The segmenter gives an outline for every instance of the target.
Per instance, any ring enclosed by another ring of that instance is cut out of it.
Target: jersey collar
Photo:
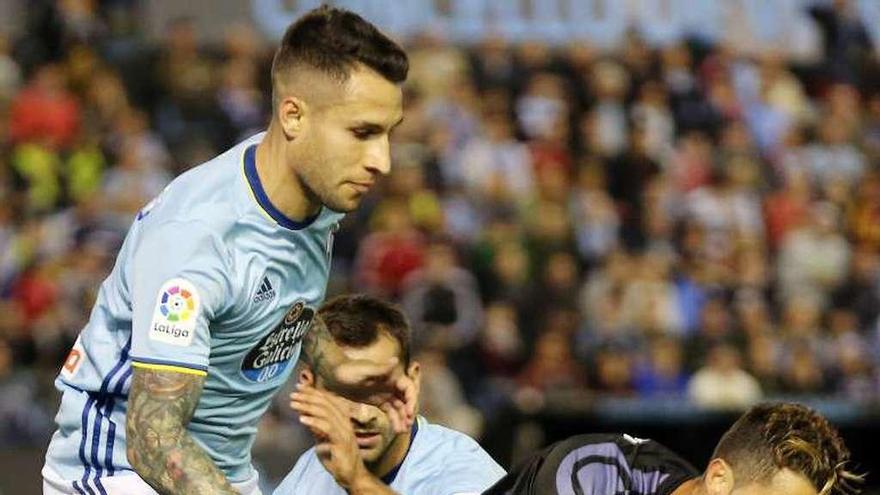
[[[310,226],[321,215],[321,209],[313,216],[301,221],[297,221],[290,218],[285,215],[273,205],[266,194],[256,169],[256,154],[257,144],[251,144],[245,151],[243,159],[245,176],[254,198],[260,208],[280,226],[290,230],[301,230]]]
[[[384,476],[380,478],[384,484],[389,485],[394,481],[402,466],[405,461],[408,454],[411,449],[417,433],[418,431],[418,419],[416,419],[411,430],[410,441],[405,454],[402,460]]]

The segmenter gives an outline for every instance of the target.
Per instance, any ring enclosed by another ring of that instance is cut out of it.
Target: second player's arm
[[[351,495],[400,495],[368,472],[363,472],[365,473],[354,481],[351,486],[347,488],[347,492]]]
[[[300,421],[314,434],[316,442],[315,451],[320,461],[341,487],[350,495],[397,495],[394,491],[369,471],[362,460],[350,419],[344,412],[345,406],[341,403],[342,399],[328,392],[301,385],[295,393],[291,395],[291,407],[300,414]]]
[[[228,480],[203,449],[193,439],[185,427],[191,419],[200,398],[205,377],[198,374],[140,368],[135,367],[133,374],[126,417],[127,451],[128,460],[139,476],[161,494],[175,495],[192,494],[236,494]]]

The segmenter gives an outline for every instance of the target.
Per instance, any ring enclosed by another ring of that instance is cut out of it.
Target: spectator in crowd
[[[840,78],[850,81],[857,80],[860,76],[858,68],[863,67],[871,49],[871,42],[863,24],[856,11],[854,2],[850,0],[836,0],[832,2],[811,4],[808,12],[818,23],[823,34],[824,50],[824,59],[827,65],[826,69],[829,77]]]
[[[522,307],[527,302],[531,272],[529,264],[528,254],[522,243],[512,239],[512,241],[500,243],[491,257],[490,265],[487,269],[487,273],[481,286],[481,290],[488,301],[505,300],[511,301],[516,307]]]
[[[454,247],[447,241],[439,239],[430,243],[426,249],[424,266],[408,274],[403,282],[401,299],[403,307],[410,316],[415,342],[430,343],[444,350],[457,349],[469,345],[475,341],[483,324],[483,309],[475,278],[464,268],[458,262]]]
[[[606,256],[619,243],[620,219],[612,198],[607,192],[607,184],[604,167],[597,159],[582,164],[578,172],[577,184],[571,195],[571,204],[570,208],[573,227],[575,231],[578,253],[585,263],[592,264]]]
[[[856,188],[856,200],[850,211],[853,234],[856,243],[864,246],[864,248],[876,252],[880,251],[880,174],[875,170],[864,179]]]
[[[842,283],[847,273],[851,248],[845,237],[839,232],[840,218],[836,207],[827,203],[819,203],[812,208],[811,217],[807,224],[788,233],[783,240],[778,259],[779,279],[783,293],[789,295],[799,291],[813,291],[818,294],[828,294]]]
[[[535,345],[535,350],[531,359],[527,362],[517,378],[517,382],[521,387],[533,389],[543,392],[552,390],[575,389],[583,386],[586,382],[586,374],[582,367],[577,361],[571,351],[568,337],[559,331],[541,333]]]
[[[62,148],[70,144],[76,135],[81,119],[81,106],[78,99],[67,90],[65,78],[66,74],[63,67],[57,64],[49,64],[39,68],[26,87],[21,90],[11,104],[9,119],[9,138],[14,145],[29,142],[38,143],[52,149]]]
[[[634,396],[635,390],[633,371],[634,365],[632,352],[628,349],[616,346],[607,346],[602,348],[594,355],[592,360],[594,364],[591,387],[599,393],[609,396],[618,397]]]
[[[635,373],[634,382],[638,395],[645,397],[660,398],[676,398],[685,396],[687,388],[688,376],[684,369],[684,358],[681,346],[676,340],[668,338],[659,338],[650,343],[644,362],[638,366]]]
[[[134,138],[130,138],[121,143],[118,163],[107,174],[101,191],[111,210],[119,215],[120,229],[124,227],[130,220],[144,205],[161,192],[171,179],[166,169],[154,165],[149,161],[145,160],[142,151],[142,144],[137,142]]]
[[[465,147],[460,156],[460,171],[455,174],[460,176],[467,190],[477,197],[483,196],[522,203],[532,195],[534,184],[532,158],[527,147],[515,139],[513,125],[507,115],[495,113],[484,116],[482,122],[482,136],[474,137]]]
[[[491,303],[486,309],[485,316],[485,324],[480,336],[480,358],[488,374],[492,376],[511,378],[519,368],[526,352],[523,336],[518,321],[517,311],[514,305],[502,300]]]
[[[403,287],[403,282],[407,275],[424,264],[426,243],[423,235],[414,227],[411,215],[405,204],[400,198],[387,200],[378,206],[373,220],[376,226],[375,230],[363,239],[358,249],[354,270],[354,276],[362,290],[387,297],[398,297]]]
[[[751,337],[748,343],[746,363],[749,370],[758,381],[763,392],[768,395],[777,394],[782,388],[781,382],[782,362],[782,343],[773,333],[765,333]]]
[[[233,58],[226,62],[221,69],[222,74],[221,84],[217,91],[217,103],[221,111],[229,141],[233,141],[243,139],[260,131],[263,124],[263,117],[267,111],[267,106],[262,92],[257,85],[258,68],[255,61],[245,58]]]
[[[651,154],[648,130],[637,127],[632,130],[630,139],[631,145],[610,160],[606,166],[608,179],[607,190],[616,202],[617,210],[621,220],[621,239],[628,248],[641,248],[646,243],[644,219],[650,209],[645,197],[647,188],[652,179],[660,173],[660,166],[655,155]],[[664,150],[664,154],[671,152],[671,143],[669,149]]]
[[[757,402],[762,396],[762,391],[757,380],[741,367],[740,353],[734,347],[724,344],[720,344],[710,349],[706,360],[706,364],[695,373],[688,384],[688,395],[693,402],[702,407],[714,409],[743,409]]]
[[[804,396],[828,392],[829,377],[825,375],[814,350],[804,342],[796,342],[789,354],[787,363],[781,375],[781,388],[786,394]]]
[[[19,65],[11,55],[10,50],[10,42],[9,37],[5,34],[0,34],[0,101],[5,102],[9,101],[17,91],[21,82],[22,75]]]
[[[880,322],[880,281],[880,251],[874,249],[869,243],[857,246],[851,258],[848,273],[844,281],[832,294],[832,298],[838,306],[845,306],[854,311],[858,321],[858,328],[863,329],[870,328]]]
[[[828,188],[836,181],[840,181],[849,186],[856,184],[865,172],[865,159],[861,151],[852,143],[852,137],[854,126],[848,125],[844,117],[832,115],[819,124],[819,141],[809,146],[807,150],[806,161],[803,165],[812,178],[823,188]]]
[[[7,448],[22,447],[43,442],[46,437],[52,430],[51,416],[44,404],[40,403],[37,396],[38,388],[37,377],[31,370],[23,369],[17,370],[13,358],[13,351],[5,339],[0,338],[0,391],[7,400],[0,402],[0,443]]]
[[[671,279],[672,260],[670,254],[659,250],[645,252],[640,258],[636,274],[623,290],[621,304],[621,312],[627,325],[640,329],[648,335],[679,335],[682,331],[683,325],[677,293]]]
[[[483,427],[483,419],[479,411],[469,404],[466,399],[462,387],[456,374],[447,366],[446,355],[442,349],[432,349],[428,346],[416,359],[421,364],[423,372],[431,372],[432,376],[425,375],[420,385],[420,409],[423,415],[433,423],[439,424],[462,432],[474,437],[479,437]]]
[[[200,47],[194,19],[187,17],[183,17],[173,21],[167,30],[155,64],[156,70],[150,74],[154,77],[153,85],[157,102],[154,116],[159,131],[171,148],[176,150],[195,139],[207,139],[217,148],[220,144],[218,137],[223,135],[218,129],[220,120],[216,118],[216,102],[209,97],[217,86],[215,61],[204,53],[204,49]]]

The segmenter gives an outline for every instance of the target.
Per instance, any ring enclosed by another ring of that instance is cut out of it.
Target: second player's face
[[[361,67],[352,70],[349,78],[340,89],[339,98],[314,112],[302,139],[303,149],[298,170],[300,178],[314,198],[335,211],[346,212],[354,210],[380,177],[389,173],[391,165],[389,137],[391,130],[402,120],[402,92],[400,87],[371,70]]]
[[[335,390],[319,382],[317,386],[334,393],[342,398],[346,405],[362,458],[367,465],[380,462],[388,451],[405,439],[402,435],[396,434],[388,415],[380,408],[372,404],[377,402],[375,397],[371,397],[370,392],[365,391],[361,394],[354,394],[349,391]],[[378,339],[373,344],[359,348],[342,348],[347,359],[371,361],[377,363],[386,363],[395,357],[399,357],[400,349],[398,342],[387,333],[381,332]],[[418,380],[418,365],[414,363],[410,365],[408,375],[414,380]]]
[[[775,474],[769,481],[769,483],[750,483],[733,489],[730,495],[817,495],[817,491],[807,479],[802,475],[788,469],[782,469]]]

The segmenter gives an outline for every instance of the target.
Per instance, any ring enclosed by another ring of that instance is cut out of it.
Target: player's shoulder
[[[288,473],[273,493],[275,495],[291,495],[295,493],[300,493],[305,486],[311,489],[310,493],[315,493],[325,484],[330,483],[330,486],[335,486],[332,476],[325,469],[318,458],[314,446],[300,455],[291,471]]]
[[[595,458],[616,459],[622,463],[628,464],[639,458],[643,458],[647,455],[660,455],[664,454],[675,455],[672,451],[655,441],[647,438],[641,438],[624,433],[598,433],[594,434],[584,434],[573,436],[552,445],[545,450],[547,458],[555,458],[567,456],[574,456],[580,458],[591,457]]]
[[[663,484],[676,484],[697,475],[696,469],[677,454],[660,443],[651,439],[641,438],[623,433],[577,435],[557,443],[544,451],[544,464],[554,470],[572,471],[576,465],[579,470],[589,470],[590,474],[589,478],[598,484],[613,482],[635,470],[646,474],[640,478],[627,481],[638,485],[642,493],[666,493],[663,489]],[[657,477],[646,476],[655,472]]]
[[[182,223],[192,225],[201,225],[212,231],[222,232],[231,228],[245,212],[246,189],[244,188],[243,169],[244,152],[249,146],[259,143],[263,135],[262,133],[247,139],[215,157],[185,172],[173,180],[162,193],[141,210],[138,216],[138,220],[145,220],[156,226],[171,223]]]
[[[559,448],[565,450],[570,447],[587,446],[596,446],[596,448],[602,448],[617,449],[623,451],[627,451],[633,448],[652,442],[650,439],[636,437],[625,433],[593,433],[587,434],[575,435],[555,444]]]
[[[466,434],[450,428],[440,425],[431,423],[420,417],[418,435],[421,436],[425,443],[445,447],[449,449],[465,451],[482,451],[482,449],[476,441]]]
[[[432,464],[440,471],[449,470],[460,470],[464,467],[471,467],[477,470],[493,469],[500,471],[503,475],[503,470],[487,452],[480,446],[478,442],[466,434],[447,427],[430,423],[421,417],[418,434],[422,437],[417,439],[421,454],[428,462],[432,459],[439,461]]]
[[[298,457],[293,469],[292,472],[302,472],[306,470],[318,460],[316,452],[316,448],[313,446],[305,451]]]
[[[419,480],[413,487],[418,486],[422,489],[413,491],[419,493],[443,495],[465,493],[480,493],[489,488],[507,473],[471,436],[443,426],[428,423],[424,418],[420,418],[418,431],[414,446],[418,452],[408,470],[409,478]]]

